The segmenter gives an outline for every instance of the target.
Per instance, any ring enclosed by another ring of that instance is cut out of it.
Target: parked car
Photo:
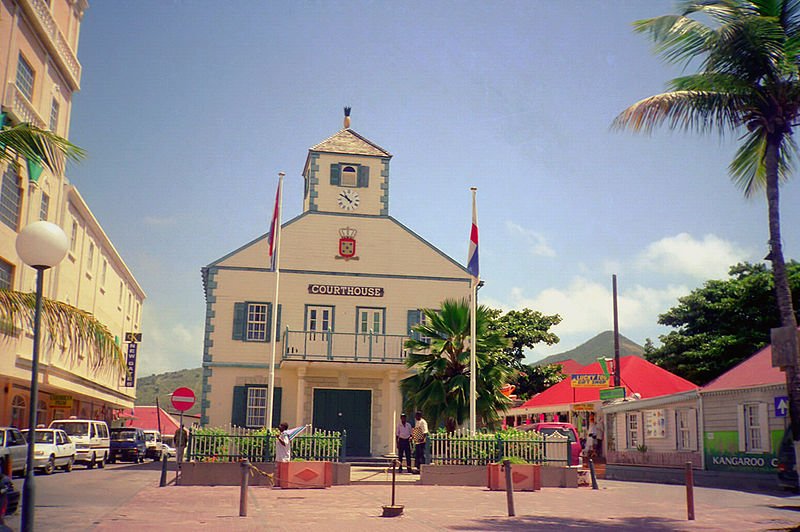
[[[33,441],[34,445],[34,468],[39,470],[48,475],[53,473],[56,468],[62,468],[66,473],[72,470],[76,455],[75,445],[64,431],[59,429],[36,429]],[[22,431],[28,441],[32,441],[30,431]]]
[[[168,444],[164,443],[163,446],[163,452],[167,457],[168,458],[172,458],[176,456],[176,449]]]
[[[76,451],[75,462],[85,464],[89,470],[96,465],[102,469],[109,456],[109,430],[107,425],[104,421],[92,420],[82,420],[73,417],[65,420],[55,420],[51,422],[49,428],[63,430],[75,445]]]
[[[151,458],[155,461],[160,461],[163,451],[163,445],[161,433],[156,430],[144,430],[144,434],[146,439],[146,457]]]
[[[577,430],[571,423],[559,422],[541,422],[517,427],[520,430],[533,430],[544,435],[559,434],[568,438],[570,450],[569,465],[575,466],[580,465],[582,447]]]
[[[14,514],[18,508],[21,495],[19,491],[17,491],[12,481],[11,477],[0,473],[0,523],[2,523],[4,517]]]
[[[135,462],[144,462],[146,451],[146,438],[142,429],[130,427],[111,428],[111,442],[109,459],[109,463],[113,463],[117,460],[129,460]]]
[[[17,428],[11,427],[2,427],[0,430],[0,436],[2,439],[2,447],[8,451],[8,453],[2,453],[0,469],[3,473],[7,473],[7,466],[5,462],[10,457],[12,472],[19,472],[21,476],[25,476],[26,469],[27,447],[27,443],[23,435]]]
[[[798,474],[795,468],[796,460],[792,436],[791,427],[785,430],[779,449],[777,469],[778,469],[778,476],[779,486],[785,489],[796,491],[800,491],[800,485],[798,482]]]

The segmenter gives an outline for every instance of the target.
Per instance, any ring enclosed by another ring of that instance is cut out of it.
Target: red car
[[[580,458],[582,450],[582,446],[576,428],[571,423],[561,422],[539,422],[528,425],[517,427],[518,430],[533,430],[545,435],[549,435],[557,433],[568,438],[570,449],[570,460],[569,465],[574,466],[580,465]]]

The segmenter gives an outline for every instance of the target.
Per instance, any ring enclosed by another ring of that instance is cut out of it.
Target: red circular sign
[[[179,411],[186,411],[192,408],[196,401],[195,393],[190,388],[182,387],[175,390],[172,394],[171,401],[174,408]]]

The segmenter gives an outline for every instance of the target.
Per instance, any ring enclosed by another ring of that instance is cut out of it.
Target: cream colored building
[[[0,164],[0,287],[23,291],[35,291],[35,271],[20,261],[15,250],[15,240],[19,231],[30,223],[43,219],[59,224],[70,239],[70,249],[62,264],[45,273],[45,296],[71,304],[92,313],[111,330],[126,351],[125,332],[140,332],[142,304],[145,294],[77,190],[64,175],[55,175],[20,158],[18,166]],[[81,69],[77,54],[80,26],[87,0],[0,0],[0,98],[2,117],[7,125],[25,121],[68,138],[73,93],[80,89]],[[55,418],[73,415],[111,420],[116,409],[131,408],[136,388],[124,386],[124,372],[117,370],[97,371],[90,366],[85,353],[65,353],[43,342],[40,370],[39,422],[46,423]],[[0,425],[28,426],[32,336],[27,330],[17,337],[0,339]]]
[[[404,343],[413,325],[419,322],[421,308],[436,308],[444,298],[465,298],[469,295],[470,276],[466,269],[389,215],[390,153],[347,127],[309,149],[303,172],[305,183],[303,213],[284,223],[281,231],[279,305],[274,305],[275,273],[268,269],[267,235],[262,235],[202,269],[207,306],[202,403],[202,424],[213,426],[232,424],[250,427],[264,426],[266,419],[269,365],[272,343],[277,341],[274,425],[284,420],[291,426],[310,423],[319,428],[347,431],[347,456],[378,456],[394,451],[394,426],[403,407],[398,382],[411,373],[404,365]],[[271,330],[271,312],[277,312],[278,330]]]

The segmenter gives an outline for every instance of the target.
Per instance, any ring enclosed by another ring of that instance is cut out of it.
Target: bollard
[[[514,504],[513,495],[513,486],[511,465],[510,460],[503,460],[503,467],[505,471],[505,475],[506,489],[507,498],[508,516],[511,517],[515,516]]]
[[[686,464],[686,493],[687,515],[687,520],[695,520],[694,504],[693,491],[693,479],[692,462],[688,461]]]
[[[592,459],[591,458],[587,461],[589,461],[589,467],[591,479],[592,487],[593,490],[597,490],[599,489],[596,477],[596,474],[594,464]]]
[[[383,506],[383,517],[396,517],[402,515],[403,513],[404,506],[396,504],[395,494],[397,469],[401,466],[401,462],[397,460],[392,460],[392,482],[391,505],[387,506]]]
[[[240,500],[239,517],[247,517],[247,508],[248,504],[247,495],[250,469],[250,465],[248,459],[243,459],[240,463],[241,474],[240,491]]]
[[[160,481],[159,487],[165,487],[167,483],[168,458],[165,452],[162,456],[162,463]]]

